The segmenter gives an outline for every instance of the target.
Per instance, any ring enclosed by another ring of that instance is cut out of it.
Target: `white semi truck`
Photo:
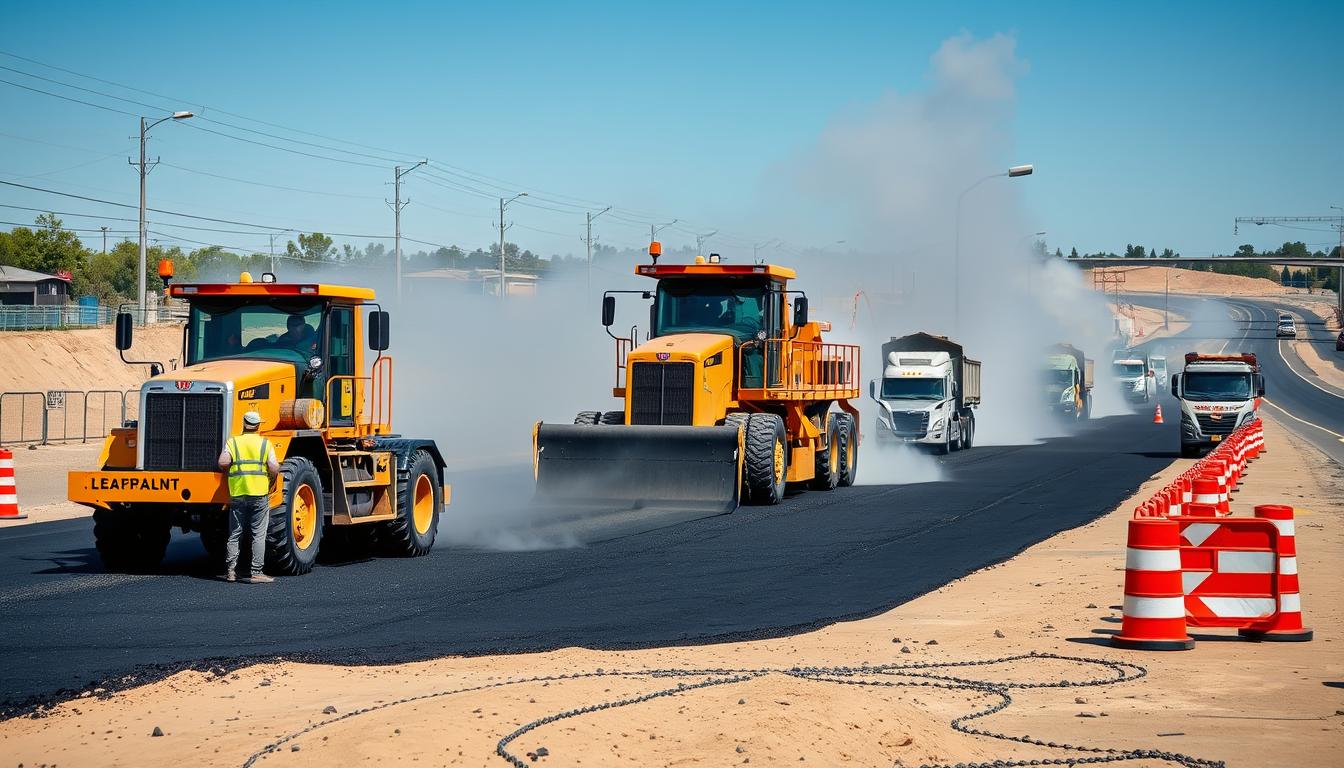
[[[1147,353],[1137,350],[1117,350],[1114,355],[1112,365],[1112,373],[1118,384],[1124,397],[1129,401],[1147,403],[1155,396],[1154,373],[1150,367]]]
[[[1258,407],[1264,392],[1264,381],[1254,354],[1216,355],[1189,353],[1185,355],[1185,369],[1180,373],[1170,375],[1171,393],[1180,401],[1181,453],[1184,457],[1198,456],[1206,448],[1217,444],[1238,427],[1258,419]]]
[[[899,442],[930,446],[942,454],[973,446],[975,431],[974,408],[980,404],[980,362],[967,358],[961,346],[945,337],[921,333],[891,339],[882,346],[883,372],[880,382],[870,381],[870,396],[879,406],[876,434],[880,442]]]

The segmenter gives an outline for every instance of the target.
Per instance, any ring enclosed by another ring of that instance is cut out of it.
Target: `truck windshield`
[[[303,364],[320,351],[320,337],[323,303],[310,301],[254,303],[232,300],[219,302],[197,301],[192,303],[188,329],[187,350],[188,364],[224,358],[260,358]]]
[[[1047,377],[1047,384],[1057,388],[1064,388],[1071,387],[1074,382],[1074,373],[1073,369],[1061,368],[1057,368],[1048,370]]]
[[[765,307],[766,287],[764,283],[752,284],[737,280],[676,278],[660,280],[657,292],[657,336],[693,332],[721,333],[731,335],[739,343],[755,338],[760,331],[767,330],[765,323]]]
[[[1187,372],[1183,375],[1183,398],[1192,401],[1237,401],[1246,400],[1251,397],[1251,378],[1250,374],[1231,372]]]
[[[1113,369],[1116,376],[1122,378],[1130,378],[1143,376],[1145,373],[1144,367],[1142,363],[1120,363],[1118,362],[1113,364]]]
[[[945,400],[944,380],[939,378],[896,377],[883,379],[882,392],[882,399],[915,400]]]

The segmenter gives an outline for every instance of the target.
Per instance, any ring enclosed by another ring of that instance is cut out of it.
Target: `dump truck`
[[[943,454],[972,447],[975,433],[974,409],[981,401],[981,363],[965,356],[962,346],[945,337],[921,332],[891,339],[881,346],[884,366],[880,389],[876,381],[869,381],[869,395],[879,406],[876,432],[879,440],[931,446]]]
[[[1061,343],[1047,348],[1047,361],[1045,399],[1047,407],[1068,417],[1089,420],[1092,406],[1092,393],[1094,385],[1094,361],[1085,357],[1081,351],[1068,344]]]
[[[422,556],[432,549],[442,508],[449,502],[451,488],[444,483],[444,460],[433,439],[400,436],[391,432],[393,359],[389,355],[389,318],[370,289],[313,283],[281,283],[269,272],[257,283],[244,271],[237,283],[171,284],[167,293],[188,305],[181,368],[167,372],[156,362],[138,395],[138,419],[112,430],[102,449],[97,470],[68,474],[68,499],[92,508],[96,549],[109,571],[146,572],[160,564],[173,527],[199,534],[208,553],[221,559],[227,536],[228,487],[216,462],[228,437],[241,433],[243,414],[254,410],[263,417],[261,433],[274,448],[281,470],[271,488],[264,568],[274,575],[298,575],[311,570],[320,551],[338,556],[376,551],[399,556]],[[116,319],[116,346],[123,358],[132,345],[133,316],[122,312]],[[364,334],[375,359],[369,362],[360,341]],[[171,277],[171,263],[159,267],[166,280]]]
[[[1154,372],[1150,367],[1147,353],[1140,350],[1118,350],[1113,354],[1112,373],[1124,397],[1132,403],[1149,402],[1155,394]]]
[[[637,265],[634,274],[656,281],[656,286],[646,291],[607,291],[602,298],[602,323],[617,345],[613,396],[623,401],[620,410],[579,412],[572,424],[537,423],[533,432],[537,502],[592,514],[613,511],[676,509],[710,514],[729,513],[740,504],[774,505],[782,500],[788,483],[826,491],[855,483],[860,440],[856,409],[849,401],[858,396],[859,348],[822,341],[830,323],[809,320],[807,295],[788,287],[796,271],[771,264],[726,264],[713,255],[690,264],[659,264],[660,243],[650,246],[651,264]],[[624,338],[613,334],[617,294],[634,293],[652,301],[647,339],[640,344],[637,328]]]
[[[1258,420],[1258,409],[1265,392],[1264,380],[1254,353],[1222,355],[1193,353],[1186,353],[1184,371],[1170,375],[1170,392],[1180,403],[1180,446],[1182,457],[1198,456],[1205,448],[1215,445],[1240,426]]]

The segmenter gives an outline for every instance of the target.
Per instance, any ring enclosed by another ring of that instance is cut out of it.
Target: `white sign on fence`
[[[47,391],[45,406],[47,410],[56,410],[65,408],[65,397],[66,393],[63,391]]]

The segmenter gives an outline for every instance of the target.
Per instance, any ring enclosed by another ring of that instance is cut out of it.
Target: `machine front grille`
[[[892,425],[895,433],[904,436],[923,437],[927,431],[928,421],[928,411],[909,412],[895,411],[892,414]]]
[[[631,425],[693,425],[694,376],[695,363],[673,363],[633,363],[631,373]]]
[[[222,394],[149,393],[146,398],[145,412],[142,416],[144,443],[144,470],[218,471],[217,460],[222,447],[224,401]]]
[[[1196,413],[1201,432],[1205,435],[1217,434],[1222,435],[1230,434],[1235,429],[1238,417],[1236,413],[1209,414],[1203,413]],[[1215,420],[1215,416],[1220,417]]]

